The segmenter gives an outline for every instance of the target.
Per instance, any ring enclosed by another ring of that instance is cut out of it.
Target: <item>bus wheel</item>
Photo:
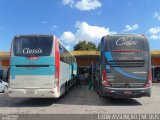
[[[68,84],[68,89],[70,89],[72,85],[72,83],[69,79]]]
[[[98,97],[103,97],[102,93],[99,87],[97,89],[97,94],[100,96]]]
[[[99,97],[103,97],[102,93],[99,91],[98,92]]]
[[[7,93],[8,88],[9,87],[5,86],[3,92],[6,93]]]
[[[66,80],[65,87],[65,94],[68,94],[68,82]]]

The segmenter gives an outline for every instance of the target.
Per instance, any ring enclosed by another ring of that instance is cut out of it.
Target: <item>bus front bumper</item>
[[[8,95],[9,97],[20,98],[56,98],[60,97],[60,93],[57,88],[51,89],[34,89],[28,88],[30,89],[26,88],[28,89],[15,89],[9,88],[8,91]]]
[[[151,95],[151,87],[145,88],[113,88],[103,87],[102,90],[103,88],[102,92],[102,96],[117,98],[137,98],[145,96],[150,97]]]

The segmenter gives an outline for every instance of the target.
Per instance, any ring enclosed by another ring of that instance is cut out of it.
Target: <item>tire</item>
[[[68,89],[70,89],[71,88],[73,83],[72,82],[70,79],[68,82]]]
[[[99,84],[98,82],[97,89],[97,94],[100,96],[98,97],[103,97]]]
[[[98,93],[99,97],[103,97],[103,96],[100,90],[98,90]]]
[[[95,81],[95,89],[97,93],[98,87],[98,83],[99,82]]]
[[[68,94],[68,82],[66,82],[65,85],[65,94]]]
[[[7,85],[6,87],[5,85],[3,92],[6,93],[8,89]]]

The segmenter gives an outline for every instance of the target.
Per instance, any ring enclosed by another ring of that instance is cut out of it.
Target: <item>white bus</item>
[[[65,48],[55,36],[51,35],[20,35],[14,37],[11,47],[10,65],[9,80],[9,88],[8,93],[9,97],[15,97],[36,98],[57,98],[61,96],[62,94],[67,93],[69,89],[74,83],[75,82],[73,76],[77,75],[77,65],[76,60]]]

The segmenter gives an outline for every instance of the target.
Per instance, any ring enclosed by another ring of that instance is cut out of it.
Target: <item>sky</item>
[[[110,34],[125,34],[132,33],[143,34],[147,36],[149,41],[151,51],[152,50],[160,50],[160,0],[0,0],[0,51],[9,51],[10,49],[12,39],[15,35],[36,34],[49,34],[56,35],[63,44],[69,51],[73,50],[74,45],[80,41],[85,40],[90,41],[98,45],[99,42],[102,36]]]

